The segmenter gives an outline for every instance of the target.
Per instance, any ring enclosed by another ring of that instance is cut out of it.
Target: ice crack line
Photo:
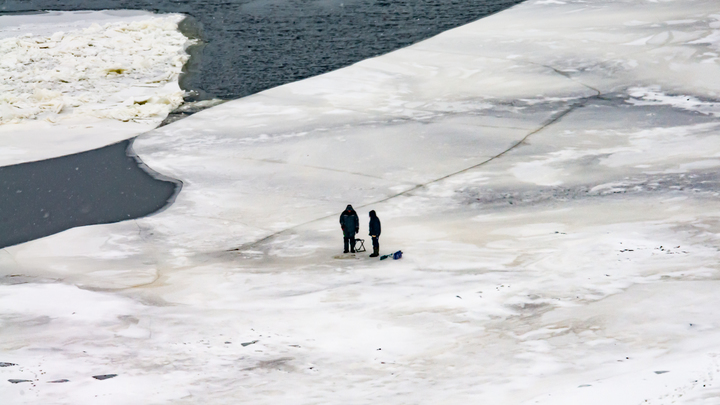
[[[574,79],[570,74],[569,72],[563,71],[549,65],[541,65],[543,64],[539,65],[552,70],[556,73],[578,84],[591,90],[597,92],[596,97],[600,97],[603,93],[598,89]]]
[[[362,208],[386,202],[395,198],[407,195],[417,190],[460,174],[476,169],[489,163],[507,154],[525,143],[527,139],[560,121],[561,119],[577,109],[585,106],[590,100],[599,98],[601,94],[598,90],[598,95],[581,99],[556,115],[536,129],[532,131],[520,140],[507,149],[477,164],[415,186],[407,190],[395,194],[382,199],[358,206],[358,208]],[[339,213],[334,213],[305,222],[273,233],[256,241],[244,244],[236,248],[227,250],[228,252],[241,251],[253,247],[284,233],[304,226],[313,223],[339,215]]]
[[[382,177],[370,175],[362,173],[341,170],[317,166],[310,165],[294,164],[287,162],[278,160],[264,159],[256,159],[244,157],[237,159],[259,162],[271,164],[278,164],[318,170],[349,174],[357,176],[373,178],[378,179],[382,179]]]

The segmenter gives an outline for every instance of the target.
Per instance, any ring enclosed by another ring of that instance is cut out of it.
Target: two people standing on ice
[[[339,220],[344,238],[344,253],[355,253],[355,236],[359,231],[359,219],[356,212],[351,205],[348,205],[341,215]],[[369,229],[369,233],[372,238],[373,248],[373,252],[369,257],[375,257],[379,256],[379,238],[381,230],[380,222],[374,210],[369,213],[370,218]]]

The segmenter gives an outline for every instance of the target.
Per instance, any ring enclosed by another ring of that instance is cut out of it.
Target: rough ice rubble
[[[50,158],[103,146],[132,137],[156,127],[182,100],[183,92],[178,85],[178,75],[188,56],[184,50],[191,42],[177,31],[177,24],[183,17],[177,14],[158,16],[148,12],[127,11],[51,12],[31,16],[21,15],[0,16],[0,152],[0,166]]]
[[[108,403],[148,402],[163,403],[425,403],[560,404],[715,403],[719,397],[718,244],[718,177],[713,162],[720,154],[717,116],[671,100],[679,94],[714,103],[719,66],[696,57],[712,50],[718,2],[709,1],[532,1],[403,50],[344,69],[213,108],[142,136],[135,145],[148,165],[187,184],[174,205],[160,214],[130,222],[79,228],[1,251],[3,283],[25,282],[10,298],[32,289],[79,303],[61,307],[66,312],[98,300],[99,310],[75,325],[71,316],[43,306],[5,309],[0,343],[7,360],[25,367],[0,369],[0,376],[37,378],[37,387],[0,385],[0,396],[29,402],[62,397],[73,403],[92,403],[99,394]],[[382,248],[406,251],[402,261],[333,260],[339,248],[337,214],[350,201],[363,214],[375,208],[383,220]],[[40,371],[72,379],[66,386],[45,385]],[[120,376],[99,385],[88,376],[116,372]],[[44,282],[61,284],[53,290],[39,286]]]
[[[163,117],[182,102],[183,92],[166,84],[175,82],[189,56],[183,51],[189,42],[176,28],[182,16],[174,15],[142,21],[107,23],[102,26],[96,23],[85,29],[65,32],[56,32],[49,36],[27,34],[17,37],[0,39],[0,114],[0,124],[16,123],[39,117],[52,121],[58,120],[63,110],[73,115],[88,115],[99,118],[109,118],[124,121]],[[139,87],[153,88],[152,92],[145,91],[134,96],[128,89]]]

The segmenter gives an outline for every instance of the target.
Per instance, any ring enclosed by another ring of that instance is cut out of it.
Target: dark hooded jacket
[[[369,212],[370,219],[369,226],[369,235],[379,236],[381,232],[381,223],[374,210],[373,210]]]
[[[359,232],[359,219],[355,211],[350,204],[348,205],[341,215],[339,221],[341,225],[345,237],[352,237]]]

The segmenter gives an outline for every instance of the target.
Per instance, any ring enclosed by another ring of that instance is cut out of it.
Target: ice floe
[[[0,361],[18,365],[0,368],[2,379],[30,380],[35,383],[0,384],[0,396],[21,404],[61,398],[73,403],[94,403],[96,394],[106,403],[257,403],[485,403],[502,404],[713,403],[720,395],[718,263],[720,122],[713,109],[720,90],[720,65],[707,59],[716,49],[718,3],[705,1],[531,1],[401,50],[341,70],[219,105],[141,136],[135,150],[155,171],[184,180],[184,188],[173,205],[160,214],[132,221],[74,229],[0,251],[0,303],[32,299],[65,300],[65,305],[32,304],[1,309]],[[337,217],[348,202],[361,214],[361,236],[365,236],[367,211],[374,208],[383,222],[381,254],[403,249],[402,260],[337,259],[342,243]],[[97,301],[98,306],[74,323],[68,312]],[[91,376],[118,374],[102,382]]]
[[[0,152],[0,164],[17,163],[24,160],[35,160],[83,150],[128,138],[156,127],[170,111],[182,104],[184,92],[178,86],[178,77],[189,56],[184,49],[192,43],[178,31],[178,23],[184,17],[178,14],[154,16],[150,13],[126,12],[56,12],[39,15],[35,22],[28,16],[0,16],[0,137],[4,140]]]

